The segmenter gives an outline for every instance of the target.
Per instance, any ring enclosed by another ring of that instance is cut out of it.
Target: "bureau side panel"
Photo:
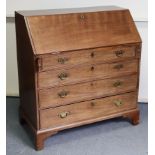
[[[138,69],[137,76],[138,74],[137,79],[138,82],[137,83],[137,91],[139,94],[139,89],[140,77],[140,73],[141,59],[141,55],[142,43],[138,44],[137,43],[136,50],[136,56],[138,60]],[[138,102],[138,94],[137,96],[137,104]]]
[[[24,17],[17,13],[15,13],[16,32],[17,48],[17,54],[18,66],[19,84],[20,104],[21,111],[24,113],[27,119],[32,126],[33,128],[38,129],[38,124],[37,103],[37,99],[35,85],[36,81],[35,76],[36,72],[35,71],[35,58],[33,52],[31,43],[30,39],[26,25],[26,21]]]

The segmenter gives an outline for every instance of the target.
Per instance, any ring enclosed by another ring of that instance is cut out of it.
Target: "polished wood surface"
[[[49,87],[61,86],[62,85],[75,84],[81,82],[85,82],[94,80],[120,76],[127,75],[138,72],[138,61],[136,58],[135,60],[125,61],[121,61],[113,63],[96,64],[92,63],[93,64],[82,65],[68,69],[50,70],[51,71],[41,72],[38,75],[38,87],[41,89],[45,89]]]
[[[33,43],[34,51],[37,54],[54,53],[64,51],[68,51],[77,49],[81,49],[95,47],[110,46],[114,44],[116,45],[128,43],[133,43],[138,42],[136,43],[142,42],[138,34],[132,18],[128,10],[118,10],[116,11],[109,11],[85,13],[60,14],[45,16],[29,16],[26,18],[31,35]]]
[[[24,110],[33,126],[37,129],[39,128],[38,121],[39,121],[38,116],[37,106],[38,107],[37,101],[36,86],[36,82],[35,65],[33,51],[30,40],[29,39],[29,33],[27,30],[25,23],[24,17],[17,13],[16,12],[16,16],[15,20],[16,24],[16,30],[17,46],[17,50],[18,70],[19,86],[20,104],[20,108],[24,109]]]
[[[40,60],[40,66],[41,64],[39,71],[44,71],[52,69],[67,68],[71,68],[72,66],[76,66],[81,65],[87,63],[94,63],[119,61],[124,60],[129,58],[133,59],[136,55],[136,47],[138,46],[131,44],[132,45],[127,44],[124,45],[115,46],[109,47],[88,49],[76,51],[68,52],[63,52],[59,54],[52,54],[42,55],[37,58]]]
[[[141,48],[141,40],[138,32],[128,9],[124,9],[110,6],[111,7],[98,7],[82,9],[49,10],[45,11],[20,11],[15,13],[17,44],[17,51],[19,82],[20,102],[19,113],[19,119],[21,124],[26,123],[32,129],[35,139],[34,143],[37,151],[43,149],[45,140],[52,135],[62,130],[112,118],[119,117],[127,118],[134,125],[139,124],[139,110],[137,106],[139,83]]]
[[[98,99],[78,103],[65,106],[58,107],[56,108],[52,108],[45,110],[40,111],[40,117],[41,121],[40,128],[50,128],[60,126],[64,126],[69,124],[74,123],[88,119],[95,118],[123,111],[133,109],[137,107],[136,101],[136,97],[137,93],[133,92],[134,93],[128,93],[121,95],[117,95],[115,96]],[[116,103],[121,101],[121,105],[117,105]],[[63,117],[61,116],[62,114],[63,116]],[[64,112],[64,116],[63,114]]]
[[[116,78],[112,78],[103,80],[99,80],[86,83],[82,83],[74,85],[71,85],[53,88],[39,91],[39,102],[40,108],[52,107],[69,104],[71,103],[78,102],[85,100],[101,97],[111,95],[127,92],[136,90],[137,88],[137,75],[133,75],[131,76],[122,77]],[[66,94],[63,94],[63,92],[66,92]],[[117,85],[118,82],[118,87]],[[62,92],[62,97],[61,95]],[[116,87],[115,85],[116,83]]]

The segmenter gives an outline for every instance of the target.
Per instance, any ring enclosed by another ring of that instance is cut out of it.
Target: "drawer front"
[[[132,61],[122,62],[111,63],[101,64],[95,65],[91,64],[83,66],[71,68],[72,69],[55,70],[43,72],[41,72],[38,74],[38,78],[39,88],[44,88],[49,87],[58,86],[75,83],[77,82],[81,82],[98,79],[123,75],[126,75],[130,73],[134,73],[137,72],[138,68],[138,60],[130,60]]]
[[[137,75],[130,75],[132,76],[128,76],[110,79],[101,80],[84,83],[77,84],[75,85],[71,85],[53,88],[42,90],[39,91],[39,100],[40,108],[51,107],[68,104],[75,102],[83,101],[88,99],[92,99],[109,95],[121,93],[135,90],[137,87]]]
[[[104,117],[104,116],[120,112],[127,110],[133,109],[137,107],[137,103],[136,105],[137,99],[137,93],[133,92],[129,93],[126,93],[126,94],[109,97],[98,99],[87,101],[69,105],[57,107],[58,108],[51,108],[47,110],[44,110],[40,111],[40,122],[41,128],[52,128],[60,127],[60,128],[66,125],[69,125],[73,123],[75,124],[82,121],[89,120],[96,118]]]
[[[115,61],[119,61],[124,59],[127,58],[135,57],[135,46],[129,46],[121,45],[123,46],[118,46],[102,48],[98,48],[94,49],[84,50],[69,52],[64,52],[60,54],[51,55],[43,56],[41,60],[42,60],[40,70],[41,71],[47,70],[55,68],[68,67],[85,63],[93,63],[100,62]]]

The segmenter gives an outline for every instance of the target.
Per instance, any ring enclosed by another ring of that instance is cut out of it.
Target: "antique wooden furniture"
[[[15,13],[17,44],[17,50],[19,77],[20,105],[20,118],[21,124],[24,120],[34,132],[36,149],[38,150],[43,148],[44,139],[62,130],[112,118],[121,116],[128,118],[134,124],[139,124],[139,111],[137,106],[137,102],[139,79],[139,69],[141,50],[141,40],[128,8],[110,7],[101,7],[78,9],[52,10],[38,11],[19,11]]]

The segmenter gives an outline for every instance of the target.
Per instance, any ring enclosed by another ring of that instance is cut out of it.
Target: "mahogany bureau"
[[[109,6],[107,7],[96,7],[80,9],[47,10],[37,11],[21,11],[15,12],[17,47],[17,51],[19,79],[20,106],[19,111],[20,123],[26,122],[33,132],[35,136],[35,145],[37,150],[43,149],[44,140],[59,131],[70,128],[116,117],[122,117],[127,118],[135,125],[139,123],[139,111],[137,106],[137,102],[139,82],[139,75],[141,48],[141,39],[128,9]]]

